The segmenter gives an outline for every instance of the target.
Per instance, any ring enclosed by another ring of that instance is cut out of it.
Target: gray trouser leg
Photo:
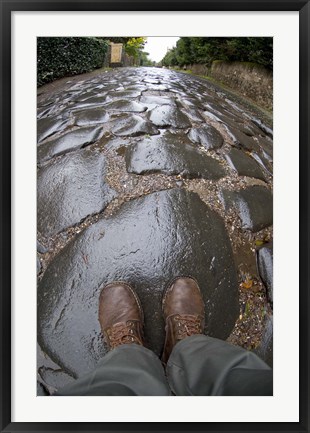
[[[272,395],[273,389],[272,369],[253,353],[238,347],[232,345],[224,341],[202,335],[196,335],[187,338],[179,342],[174,348],[168,361],[167,368],[167,375],[170,386],[174,394],[186,396],[227,395],[235,396],[248,395]]]
[[[171,394],[162,364],[158,357],[151,351],[142,346],[135,344],[127,344],[118,347],[107,354],[98,364],[94,371],[59,390],[55,395],[98,396],[166,396]]]

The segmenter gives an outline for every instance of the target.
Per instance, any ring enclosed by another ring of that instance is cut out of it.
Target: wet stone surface
[[[256,178],[265,181],[265,177],[262,171],[259,167],[257,163],[251,157],[247,155],[241,150],[232,148],[228,154],[226,155],[226,159],[229,165],[241,176],[246,176]]]
[[[247,135],[241,131],[232,127],[228,127],[227,131],[231,138],[234,144],[235,145],[241,148],[250,152],[254,151],[258,151],[261,149],[260,148],[257,142],[251,137]]]
[[[112,129],[112,133],[116,136],[128,136],[151,135],[158,134],[159,130],[150,122],[137,115],[130,115],[121,117],[115,121]]]
[[[149,95],[145,95],[147,96],[142,96],[140,99],[140,103],[141,103],[145,106],[147,106],[148,110],[151,110],[156,107],[164,105],[171,105],[176,106],[175,98],[167,97],[163,96]]]
[[[271,165],[269,161],[265,159],[263,155],[260,155],[254,152],[250,154],[260,166],[266,174],[272,177],[273,173],[272,165]]]
[[[222,193],[226,209],[233,207],[237,212],[241,220],[243,228],[256,232],[271,225],[273,221],[273,202],[272,195],[268,189],[261,186],[256,185],[239,191],[230,191],[224,190]]]
[[[160,107],[157,107],[150,111],[149,116],[150,121],[157,126],[165,127],[170,126],[182,129],[191,127],[191,124],[188,118],[179,108],[169,105],[164,105]]]
[[[37,374],[38,395],[49,395],[54,393],[59,388],[64,386],[68,384],[74,380],[73,376],[71,376],[62,370],[61,367],[54,362],[43,352],[37,343],[37,362],[39,366]]]
[[[167,283],[178,275],[192,275],[198,279],[206,305],[206,332],[249,350],[256,350],[263,359],[272,361],[272,297],[265,288],[273,279],[268,266],[268,279],[261,262],[267,258],[258,247],[272,242],[272,135],[272,120],[250,104],[204,79],[162,68],[117,68],[110,71],[101,70],[55,81],[38,89],[38,205],[37,277],[38,281],[38,395],[48,395],[93,368],[106,351],[98,320],[98,303],[101,286],[116,279],[126,280],[135,287],[142,302],[146,318],[145,329],[147,344],[159,355],[164,343],[164,326],[161,308],[162,293]]]
[[[104,105],[104,108],[109,111],[128,112],[137,112],[137,113],[146,111],[147,107],[142,105],[141,104],[134,101],[126,100],[116,100],[114,101]]]
[[[207,150],[219,148],[223,145],[224,140],[220,133],[211,125],[205,124],[204,126],[196,128],[192,128],[189,133],[188,136],[191,141],[195,143],[198,143],[205,147]]]
[[[75,121],[75,125],[80,126],[87,126],[95,124],[99,124],[107,122],[110,118],[109,114],[103,109],[101,108],[93,108],[74,112]]]
[[[67,133],[54,140],[52,140],[38,147],[37,159],[39,164],[51,159],[56,156],[61,155],[68,152],[79,149],[88,145],[98,140],[101,136],[103,132],[101,127],[86,127],[74,130]]]
[[[63,387],[64,386],[74,381],[74,378],[70,376],[66,373],[64,372],[60,369],[55,370],[51,368],[41,367],[38,372],[40,376],[41,381],[42,379],[43,389],[45,384],[48,384],[47,391],[51,392],[55,392],[58,388],[61,383]]]
[[[141,174],[161,172],[169,175],[178,174],[185,178],[195,178],[218,179],[225,176],[225,172],[219,162],[193,146],[184,133],[174,134],[168,131],[159,136],[154,136],[139,142],[126,148],[126,161],[127,171],[131,173]]]
[[[122,90],[118,90],[112,93],[110,91],[107,96],[107,100],[119,100],[125,98],[129,99],[141,97],[141,91],[139,90],[124,90],[120,89]]]
[[[271,305],[273,302],[273,244],[269,243],[261,247],[257,252],[257,263],[259,274],[266,288],[267,292],[267,296]]]
[[[272,315],[268,315],[265,320],[265,324],[264,328],[261,342],[259,346],[255,349],[255,353],[262,359],[272,368],[273,366],[273,317]]]
[[[185,109],[187,117],[188,117],[192,124],[195,123],[205,123],[205,120],[203,116],[201,115],[199,110],[195,108],[191,107],[189,107]]]
[[[37,257],[36,267],[37,269],[37,275],[40,273],[41,269],[41,263],[39,258]]]
[[[38,120],[37,125],[37,137],[38,143],[42,142],[44,140],[50,136],[51,136],[57,132],[62,131],[67,126],[69,122],[68,118],[64,118],[45,117],[47,118],[42,118]]]
[[[273,152],[272,141],[266,138],[260,137],[258,139],[259,146],[261,147],[264,157],[270,162],[272,162],[273,158]]]
[[[37,382],[37,396],[46,396],[50,395],[49,392],[47,392],[40,382]]]
[[[69,155],[48,166],[41,169],[38,174],[37,189],[38,206],[37,221],[38,232],[43,236],[46,237],[56,234],[66,228],[78,223],[89,215],[102,211],[106,206],[115,196],[115,192],[104,182],[105,166],[105,157],[99,153],[95,153],[85,150]]]
[[[41,254],[44,254],[48,252],[48,249],[43,245],[39,242],[37,240],[37,252]]]
[[[219,216],[200,200],[197,194],[188,192],[183,189],[173,189],[151,194],[143,198],[133,200],[125,204],[110,218],[101,220],[84,231],[53,260],[46,271],[38,288],[38,309],[39,341],[42,348],[60,365],[74,375],[80,376],[90,370],[104,354],[97,314],[100,288],[108,282],[118,280],[127,281],[134,286],[141,300],[145,316],[145,330],[149,347],[159,355],[163,347],[164,335],[164,324],[162,319],[161,302],[164,289],[167,283],[177,275],[191,275],[198,279],[206,305],[206,321],[209,335],[225,339],[230,334],[239,313],[237,278],[231,245],[222,220]]]

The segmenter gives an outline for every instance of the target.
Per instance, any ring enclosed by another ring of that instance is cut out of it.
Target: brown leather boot
[[[133,343],[143,345],[143,313],[141,305],[137,295],[133,289],[128,284],[121,282],[115,282],[109,284],[102,289],[99,301],[99,320],[102,332],[108,345],[109,349],[113,349],[120,345]]]
[[[198,284],[193,278],[187,277],[181,277],[175,279],[165,293],[163,300],[163,312],[166,324],[165,328],[166,336],[164,348],[162,357],[162,361],[166,364],[173,348],[177,342],[189,336],[197,334],[203,334],[205,320],[204,319],[204,302]]]

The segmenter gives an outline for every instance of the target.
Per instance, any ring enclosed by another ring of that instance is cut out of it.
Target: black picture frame
[[[1,367],[0,412],[1,432],[69,432],[73,431],[94,432],[102,431],[106,432],[149,431],[155,432],[180,431],[185,432],[200,431],[217,432],[232,431],[236,432],[283,431],[309,432],[309,287],[309,241],[308,209],[309,205],[309,54],[310,47],[309,42],[310,5],[308,0],[240,0],[236,1],[222,0],[195,0],[191,2],[180,0],[161,1],[129,0],[58,1],[32,0],[18,1],[0,0],[1,11],[1,141],[0,150],[1,172],[1,229],[0,233],[1,247],[0,273],[1,277],[0,299],[1,317]],[[11,422],[11,245],[11,95],[11,13],[15,11],[131,11],[147,10],[160,11],[174,11],[176,10],[185,11],[299,11],[300,39],[299,46],[300,88],[299,92],[300,102],[300,118],[299,122],[300,132],[300,210],[300,302],[299,306],[300,316],[300,393],[299,422],[225,423],[126,423],[110,422],[106,423],[90,422],[74,423]]]

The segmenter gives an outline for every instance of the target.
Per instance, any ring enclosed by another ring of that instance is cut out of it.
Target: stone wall
[[[194,74],[199,75],[208,76],[220,82],[250,99],[259,106],[269,110],[273,110],[273,75],[271,71],[257,64],[245,62],[236,62],[214,61],[210,69],[204,64],[197,64],[187,65],[182,68],[184,70],[190,71]]]
[[[189,70],[193,73],[199,75],[209,75],[209,69],[206,65],[202,64],[193,64],[184,67],[184,70]]]
[[[231,88],[236,90],[244,96],[249,98],[255,102],[256,104],[269,110],[273,110],[273,72],[259,65],[245,62],[233,62],[215,61],[212,65],[209,75],[216,80],[223,83]]]
[[[126,67],[129,66],[135,66],[135,61],[134,57],[130,56],[128,56],[125,52],[122,59],[122,66]]]

